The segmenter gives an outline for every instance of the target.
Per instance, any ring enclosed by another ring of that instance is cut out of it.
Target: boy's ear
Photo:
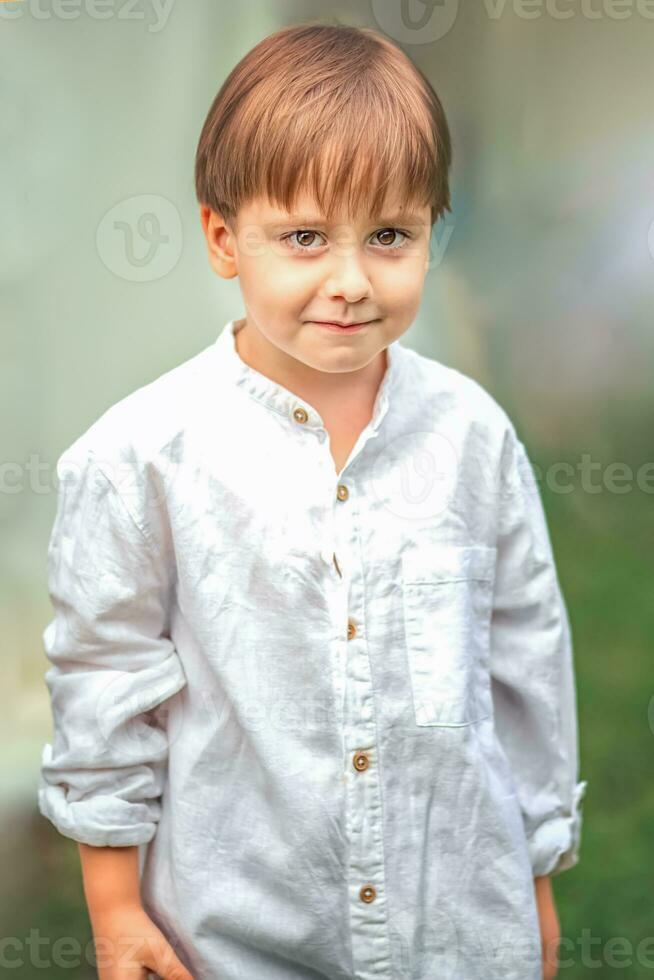
[[[201,205],[200,210],[201,221],[207,244],[209,262],[216,273],[226,279],[232,278],[238,275],[237,261],[234,246],[234,234],[221,216],[207,205]]]

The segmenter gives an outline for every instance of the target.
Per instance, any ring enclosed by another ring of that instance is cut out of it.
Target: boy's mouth
[[[372,320],[344,324],[336,321],[313,321],[314,324],[339,332],[344,333],[354,332],[376,321]]]

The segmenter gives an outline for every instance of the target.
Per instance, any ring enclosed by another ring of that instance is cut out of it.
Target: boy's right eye
[[[306,241],[307,237],[314,237],[320,233],[307,229],[299,229],[287,235],[282,236],[281,240],[284,242],[290,242],[296,236],[300,236],[300,243],[297,245],[291,243],[291,247],[298,251],[302,250],[306,251],[310,250],[308,247],[310,243]]]

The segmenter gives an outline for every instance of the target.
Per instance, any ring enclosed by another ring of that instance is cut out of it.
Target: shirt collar
[[[224,325],[213,346],[223,376],[268,408],[294,422],[294,412],[302,408],[308,415],[303,427],[313,429],[325,429],[324,421],[314,406],[279,383],[274,381],[253,368],[242,360],[236,348],[235,338],[237,320],[230,320]],[[387,367],[377,392],[369,425],[371,429],[377,430],[388,409],[392,393],[396,391],[401,373],[402,363],[408,351],[397,338],[387,348]]]

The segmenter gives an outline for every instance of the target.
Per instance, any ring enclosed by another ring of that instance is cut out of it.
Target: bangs
[[[308,193],[328,221],[335,221],[340,214],[381,218],[392,199],[404,209],[430,206],[432,223],[446,210],[450,211],[448,172],[451,161],[451,141],[442,106],[426,78],[395,45],[369,28],[305,26],[283,29],[260,43],[232,71],[213,104],[201,134],[196,161],[196,188],[198,199],[234,224],[239,209],[253,199],[262,198],[290,213],[296,209],[299,194]]]
[[[287,211],[295,211],[298,196],[304,192],[314,200],[328,221],[332,221],[341,213],[357,217],[362,214],[375,219],[383,214],[390,199],[399,199],[403,206],[423,207],[435,204],[442,192],[434,180],[437,169],[437,148],[429,145],[427,134],[419,135],[400,113],[394,118],[389,106],[375,105],[357,93],[353,104],[343,108],[326,100],[318,117],[309,110],[296,116],[273,144],[256,142],[249,157],[251,163],[243,173],[242,198],[264,194],[271,202]]]

